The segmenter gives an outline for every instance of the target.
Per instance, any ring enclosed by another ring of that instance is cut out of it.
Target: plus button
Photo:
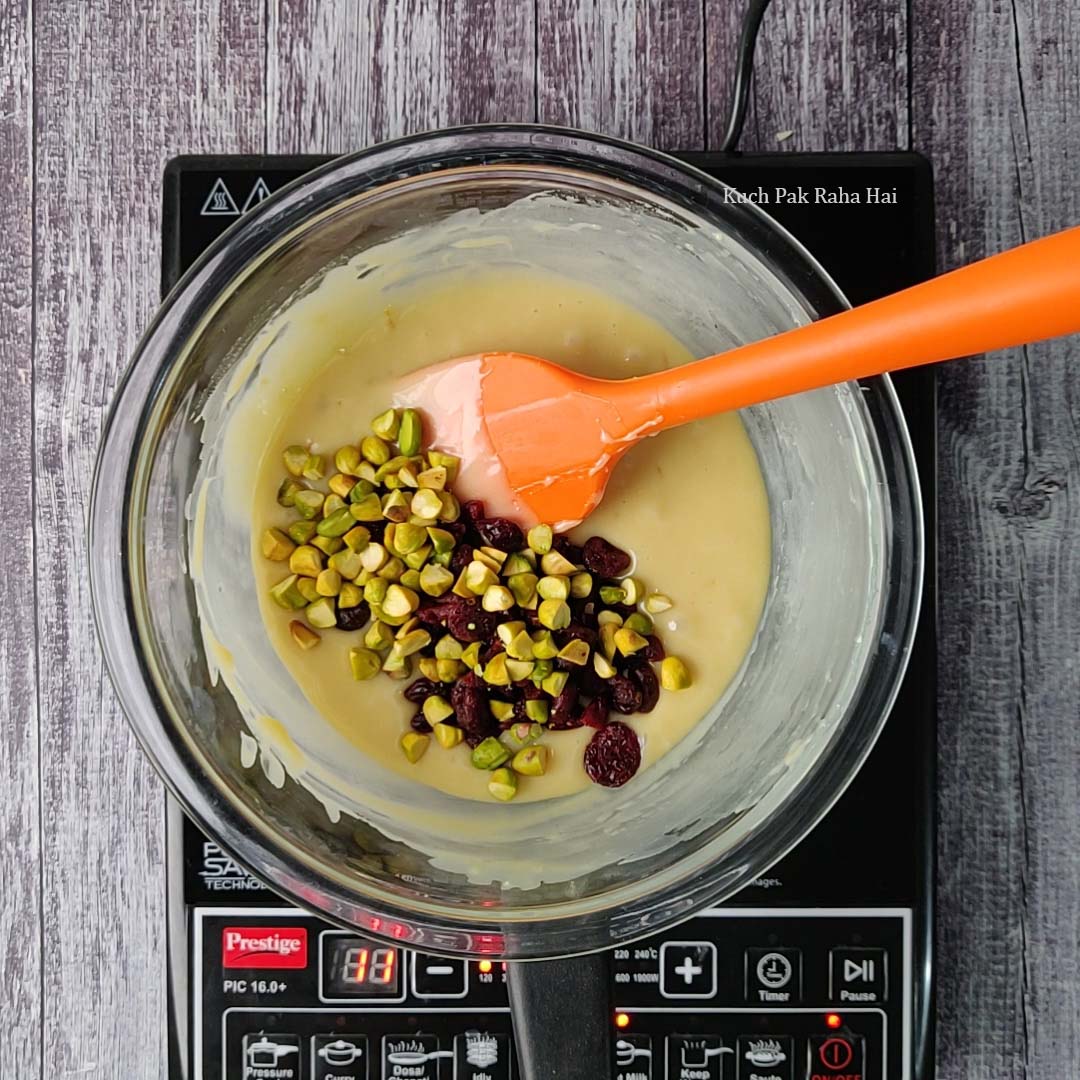
[[[702,967],[693,963],[690,956],[686,956],[682,963],[674,968],[675,973],[680,975],[688,986],[692,984],[696,976],[700,975],[703,971]]]
[[[678,999],[706,999],[716,995],[717,966],[717,952],[715,944],[707,941],[675,941],[663,943],[660,950],[660,992],[662,997]]]

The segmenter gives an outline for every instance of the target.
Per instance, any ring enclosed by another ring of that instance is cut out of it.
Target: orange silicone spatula
[[[1060,336],[1080,330],[1080,226],[996,255],[890,296],[782,334],[674,369],[627,380],[603,380],[584,376],[539,358],[515,353],[485,353],[441,364],[416,386],[414,400],[433,424],[433,443],[463,455],[463,475],[474,495],[488,499],[489,510],[567,527],[583,519],[600,501],[610,474],[624,452],[642,438],[702,417],[853,379]]]

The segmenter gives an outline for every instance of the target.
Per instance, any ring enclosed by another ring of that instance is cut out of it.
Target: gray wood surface
[[[538,119],[602,130],[670,148],[717,145],[722,132],[741,3],[730,0],[174,0],[0,0],[0,397],[5,465],[0,474],[6,549],[0,585],[0,676],[4,713],[0,744],[0,1078],[158,1078],[164,1075],[163,827],[161,790],[129,735],[102,670],[90,617],[84,532],[94,451],[112,389],[156,301],[161,166],[173,153],[203,151],[339,151],[416,130],[465,121]],[[941,381],[941,752],[938,1075],[945,1080],[1067,1078],[1080,1072],[1080,734],[1080,571],[1076,533],[1078,345],[1057,343],[951,367]],[[765,22],[745,149],[885,149],[912,144],[934,158],[939,196],[939,258],[944,267],[1079,220],[1080,21],[1070,0],[776,0]],[[41,944],[65,947],[65,967],[41,964]]]

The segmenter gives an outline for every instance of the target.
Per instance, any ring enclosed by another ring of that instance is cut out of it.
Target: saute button
[[[886,1001],[888,976],[886,950],[878,948],[836,948],[830,952],[830,979],[831,997],[834,1002],[851,1004],[862,1003],[874,1003]]]
[[[369,1080],[367,1036],[359,1034],[338,1034],[314,1037],[312,1047],[312,1080]]]
[[[652,1041],[649,1036],[633,1034],[620,1034],[616,1036],[614,1045],[615,1067],[614,1080],[653,1080]]]
[[[290,1034],[260,1034],[247,1034],[243,1040],[243,1080],[299,1080],[301,1073],[300,1057],[301,1041],[298,1036]]]
[[[732,1051],[724,1046],[721,1038],[713,1036],[687,1035],[677,1035],[667,1037],[667,1080],[725,1080],[724,1057],[731,1055]]]
[[[861,1036],[843,1035],[810,1036],[809,1047],[809,1066],[808,1075],[811,1080],[862,1080],[864,1072],[864,1044]]]
[[[513,1054],[509,1035],[476,1031],[470,1031],[455,1038],[454,1080],[510,1080]]]
[[[739,1080],[794,1080],[793,1039],[787,1036],[743,1036],[738,1039],[736,1052]]]
[[[441,1050],[436,1035],[388,1035],[383,1037],[383,1080],[441,1080],[440,1063],[443,1059],[453,1058],[453,1050]]]

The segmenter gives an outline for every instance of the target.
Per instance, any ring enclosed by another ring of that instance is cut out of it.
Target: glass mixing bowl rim
[[[899,501],[896,480],[903,478],[908,506],[900,508],[910,526],[910,579],[897,585],[885,582],[877,631],[889,623],[889,601],[901,628],[886,679],[870,681],[871,670],[883,659],[880,646],[867,658],[859,691],[851,698],[842,731],[849,734],[868,693],[872,704],[853,753],[833,740],[768,821],[767,855],[748,858],[764,832],[757,828],[721,856],[686,868],[686,857],[648,880],[657,883],[629,898],[627,910],[614,906],[627,885],[603,892],[601,909],[582,911],[578,901],[505,911],[476,909],[474,920],[425,901],[402,903],[394,893],[343,886],[240,801],[228,797],[226,785],[199,762],[144,658],[131,578],[131,514],[138,485],[132,480],[142,461],[146,420],[174,363],[186,355],[190,334],[213,308],[227,301],[236,278],[283,243],[286,237],[347,197],[371,194],[393,180],[470,166],[511,165],[563,166],[613,178],[693,213],[724,203],[724,216],[741,221],[783,250],[781,260],[765,245],[750,248],[811,316],[849,306],[839,289],[804,247],[757,206],[721,196],[728,186],[670,156],[607,137],[535,125],[484,125],[433,132],[387,143],[332,161],[275,193],[213,243],[170,293],[143,338],[120,385],[102,438],[91,499],[91,581],[95,616],[109,671],[130,724],[162,778],[194,821],[283,896],[344,926],[367,926],[371,917],[397,919],[422,938],[451,929],[483,935],[507,926],[528,930],[530,940],[508,955],[545,956],[590,951],[652,933],[733,892],[780,859],[813,828],[845,790],[879,735],[902,681],[916,627],[922,582],[922,511],[913,453],[894,390],[887,376],[864,384],[881,409],[882,417],[864,416],[878,453],[890,435],[898,458],[887,490]],[[118,473],[125,478],[121,521],[110,521],[101,492]],[[793,803],[816,806],[812,815],[793,814]],[[100,560],[100,541],[110,536],[117,541]],[[790,279],[798,271],[808,276],[801,285]],[[143,399],[123,409],[137,390]]]

